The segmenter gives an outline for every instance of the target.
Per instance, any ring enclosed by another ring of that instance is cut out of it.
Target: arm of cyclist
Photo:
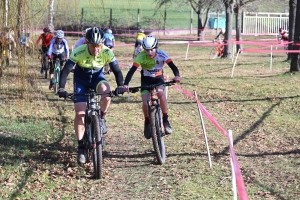
[[[125,78],[124,84],[124,88],[126,92],[129,92],[129,86],[128,86],[131,79],[133,75],[137,69],[138,68],[138,64],[135,64],[135,62],[128,72]]]
[[[170,61],[168,62],[167,60],[167,65],[170,67],[173,72],[174,76],[175,76],[173,80],[179,83],[181,82],[181,79],[178,68],[176,66],[173,62],[174,61]]]
[[[69,53],[70,55],[69,51],[69,47],[68,43],[66,39],[63,39],[64,45],[65,57],[66,61],[69,57]]]
[[[48,49],[47,56],[48,54],[48,61],[50,62],[52,58],[52,53],[55,40],[56,39],[52,39]]]
[[[65,98],[65,100],[68,96],[68,92],[64,90],[66,83],[67,78],[69,74],[73,68],[73,67],[75,64],[73,61],[69,60],[68,60],[62,70],[60,75],[59,84],[59,89],[57,93],[58,94],[60,98]]]
[[[123,85],[123,75],[121,70],[119,66],[117,61],[116,60],[110,63],[109,64],[111,70],[114,74],[117,85],[118,86],[115,90],[115,95],[118,96],[119,94],[123,94],[125,91]]]

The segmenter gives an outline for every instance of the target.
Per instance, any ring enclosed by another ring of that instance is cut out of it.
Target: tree
[[[214,0],[186,0],[191,6],[193,9],[196,14],[197,12],[197,23],[198,27],[197,34],[199,36],[198,40],[204,40],[204,31],[208,21],[208,16],[210,9],[215,2]],[[162,6],[172,2],[172,3],[176,2],[173,0],[154,0],[157,4],[158,9],[162,7]],[[203,15],[205,15],[205,17],[203,20]],[[178,1],[181,2],[183,1]]]
[[[52,30],[53,32],[54,28],[53,22],[54,10],[54,0],[49,0],[49,6],[48,21],[49,25],[48,25],[51,31]]]
[[[289,38],[289,42],[294,41],[295,24],[296,11],[297,1],[298,0],[290,0],[289,3]],[[293,49],[293,44],[291,43],[289,43],[288,48],[289,50]],[[288,55],[288,59],[289,61],[292,57],[292,55],[290,52]]]
[[[245,6],[259,0],[237,0],[236,2],[235,9],[236,25],[236,41],[241,41],[241,28],[242,24],[241,17],[243,9]],[[242,49],[242,45],[237,43],[236,48],[237,53],[240,50],[238,49]],[[235,53],[234,51],[233,53]]]
[[[232,58],[232,42],[231,44],[232,38],[232,21],[233,17],[232,17],[234,12],[234,8],[236,4],[236,0],[223,0],[224,6],[225,6],[226,20],[226,25],[225,40],[226,44],[224,49],[223,58]]]
[[[294,37],[293,50],[298,50],[299,52],[300,48],[299,44],[300,42],[300,0],[297,0],[295,23],[294,22],[295,28]],[[299,66],[299,53],[292,53],[291,56],[290,72],[296,71],[300,71]],[[294,3],[296,2],[291,2]]]

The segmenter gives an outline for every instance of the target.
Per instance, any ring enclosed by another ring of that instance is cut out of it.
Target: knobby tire
[[[54,79],[54,93],[56,94],[58,91],[59,84],[60,72],[60,66],[56,66],[59,64],[55,64],[55,68]]]
[[[155,153],[158,162],[161,166],[165,161],[165,151],[164,140],[161,134],[162,129],[161,128],[161,122],[159,118],[159,110],[154,106],[149,106],[149,113],[150,123],[152,135],[152,140]]]
[[[102,177],[103,158],[102,155],[102,141],[100,125],[99,119],[97,115],[92,115],[91,118],[91,122],[92,138],[93,152],[93,156],[94,174],[96,179],[101,179]]]

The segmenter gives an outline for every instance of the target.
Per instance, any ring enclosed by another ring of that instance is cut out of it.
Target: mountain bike
[[[80,98],[80,96],[88,96],[87,102],[87,106],[85,114],[85,120],[84,122],[85,130],[83,138],[84,146],[84,154],[86,159],[86,163],[89,163],[92,158],[93,163],[94,173],[94,179],[102,179],[103,157],[104,139],[103,129],[101,121],[101,112],[99,107],[99,103],[102,95],[107,94],[111,97],[113,97],[114,92],[108,92],[98,93],[91,89],[88,92],[88,93],[80,95],[78,94],[69,94],[69,98],[73,99],[76,98]]]
[[[156,88],[161,85],[166,86],[170,86],[176,83],[174,82],[176,81],[169,81],[169,82],[147,85],[148,86],[130,87],[129,90],[130,92],[134,93],[140,90],[141,88],[150,90],[150,100],[148,100],[148,113],[150,121],[151,132],[152,136],[152,140],[153,146],[157,160],[160,165],[164,163],[165,163],[166,155],[164,142],[164,138],[163,137],[165,134],[162,117],[162,111],[160,106],[160,102],[157,96],[157,93]]]
[[[53,84],[54,93],[56,94],[58,92],[59,84],[60,73],[61,69],[60,62],[59,58],[56,58],[55,62],[54,71],[54,76],[53,80],[54,86]]]
[[[40,48],[39,50],[41,58],[41,71],[44,71],[45,75],[44,73],[44,78],[46,79],[48,78],[48,74],[49,66],[48,57],[47,53],[44,53]]]
[[[210,60],[222,57],[224,50],[224,44],[221,40],[220,42],[218,42],[217,46],[213,47],[213,49],[211,50],[209,58]]]

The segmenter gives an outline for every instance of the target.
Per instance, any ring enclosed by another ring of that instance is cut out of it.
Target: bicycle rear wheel
[[[149,106],[149,114],[151,129],[152,135],[152,139],[153,145],[155,152],[157,160],[160,165],[164,163],[166,158],[165,148],[163,135],[162,130],[162,121],[160,112],[161,112],[160,108],[158,107],[153,106]]]
[[[211,59],[209,60],[216,59],[218,56],[219,52],[217,48],[218,47],[215,47],[211,50],[210,55],[209,59]]]
[[[103,156],[102,158],[102,133],[99,124],[99,119],[97,115],[92,115],[91,120],[92,141],[93,149],[93,156],[94,174],[96,179],[98,179],[102,178]]]

